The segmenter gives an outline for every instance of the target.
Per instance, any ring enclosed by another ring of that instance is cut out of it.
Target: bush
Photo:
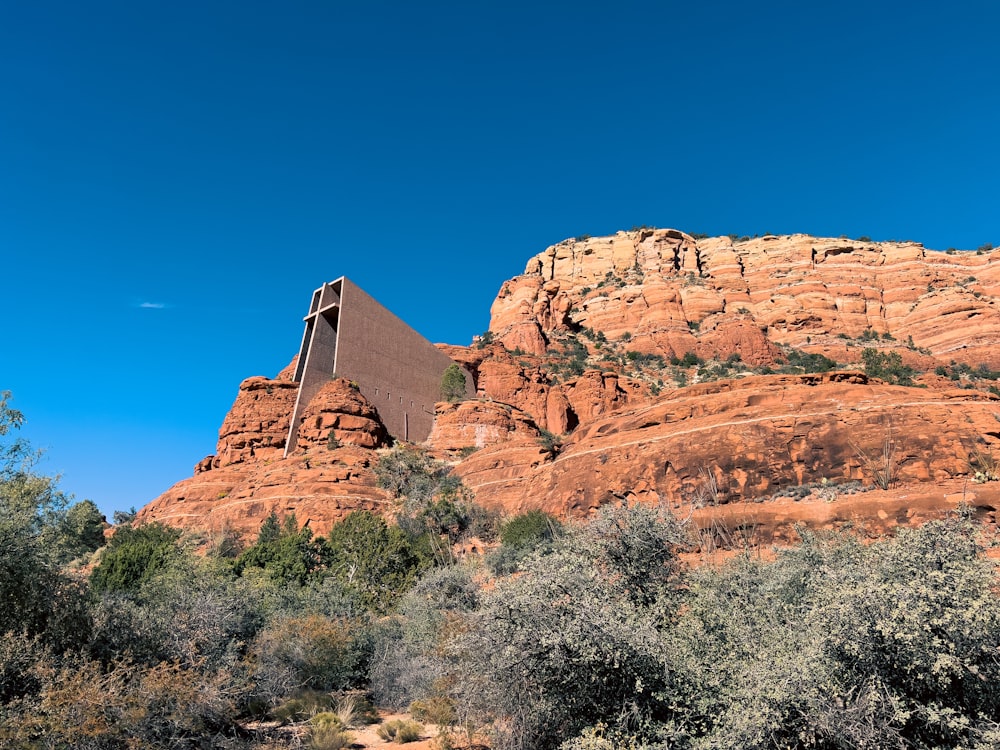
[[[720,570],[702,569],[692,575],[684,608],[666,634],[675,707],[673,732],[701,737],[698,747],[802,747],[801,738],[809,736],[811,747],[991,747],[988,737],[996,730],[989,720],[1000,706],[1000,692],[993,688],[1000,664],[985,655],[1000,646],[1000,611],[992,591],[992,568],[980,556],[967,524],[951,522],[901,530],[897,537],[865,547],[849,536],[806,536],[802,547],[784,553],[772,564],[741,557]]]
[[[821,373],[830,371],[836,369],[838,365],[836,361],[818,353],[807,353],[793,349],[788,351],[787,357],[788,365],[794,368],[801,368],[803,372],[810,373]]]
[[[433,553],[426,540],[412,539],[396,526],[390,527],[382,517],[368,511],[355,511],[333,527],[325,543],[325,554],[329,564],[328,573],[343,584],[347,590],[354,593],[363,607],[379,613],[388,611],[403,593],[412,586],[420,572],[433,565]]]
[[[414,721],[400,720],[391,720],[379,726],[376,732],[380,738],[388,742],[408,743],[419,740],[424,730],[424,726]]]
[[[414,700],[410,705],[408,710],[417,720],[434,724],[441,728],[453,725],[457,719],[453,701],[446,697],[438,695],[433,695],[427,698]]]
[[[241,553],[234,564],[234,570],[238,576],[252,568],[260,568],[275,580],[303,584],[310,579],[323,574],[325,563],[325,548],[320,541],[312,539],[312,531],[307,527],[299,529],[294,512],[280,522],[273,512],[262,525],[256,544]]]
[[[379,487],[388,491],[397,498],[404,497],[418,501],[427,501],[434,495],[442,478],[447,474],[447,468],[442,464],[431,459],[425,452],[403,446],[398,446],[380,456],[374,469]]]
[[[704,364],[704,360],[696,355],[693,351],[689,351],[679,358],[675,356],[670,359],[670,364],[674,366],[687,367],[701,366]]]
[[[898,385],[912,385],[915,372],[911,367],[903,365],[901,355],[897,352],[881,352],[872,348],[865,348],[862,352],[862,359],[866,375],[884,380],[888,383]]]
[[[564,543],[548,555],[527,557],[520,576],[499,580],[477,613],[471,615],[467,633],[460,637],[461,679],[457,688],[462,712],[484,720],[495,718],[495,750],[541,750],[554,747],[592,723],[635,711],[641,714],[665,686],[666,671],[654,616],[637,605],[621,578],[600,572],[617,566]]]
[[[542,544],[552,541],[559,532],[561,525],[555,518],[540,510],[532,510],[514,517],[502,525],[500,533],[501,543],[505,546],[517,549],[534,548]]]
[[[328,712],[322,712],[314,715],[309,722],[309,746],[315,750],[339,750],[350,747],[353,741],[352,735],[343,731],[345,727],[336,713]]]
[[[379,704],[401,709],[416,701],[440,697],[439,688],[446,683],[450,665],[446,641],[456,628],[460,628],[464,616],[479,606],[479,592],[468,567],[460,564],[431,570],[400,600],[395,619],[385,623],[376,636],[369,676],[371,693]]]
[[[94,660],[67,657],[60,660],[41,659],[34,666],[34,673],[41,686],[38,699],[28,702],[15,702],[4,707],[4,720],[0,725],[0,746],[16,748],[166,748],[203,746],[204,738],[232,735],[236,728],[237,713],[226,673],[207,675],[168,663],[141,669],[122,661],[106,670]]]
[[[133,592],[165,567],[180,554],[179,540],[181,532],[157,522],[136,527],[125,526],[118,529],[107,546],[98,566],[92,573],[90,581],[92,588],[97,592]]]
[[[332,619],[317,615],[309,615],[304,617],[282,616],[261,631],[249,649],[253,675],[258,684],[258,694],[267,701],[291,694],[297,689],[303,687],[320,691],[341,690],[360,686],[366,672],[370,646],[364,630],[359,622],[340,618]]]
[[[443,400],[454,403],[463,400],[467,397],[467,382],[465,374],[462,369],[458,364],[452,364],[447,367],[442,377],[441,384],[441,395]]]

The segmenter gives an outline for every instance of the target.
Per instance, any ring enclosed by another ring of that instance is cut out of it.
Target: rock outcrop
[[[298,521],[322,535],[338,520],[351,511],[361,509],[387,513],[393,505],[389,495],[378,488],[372,466],[377,457],[374,449],[385,446],[389,438],[372,405],[345,379],[335,379],[326,384],[305,413],[296,450],[284,458],[284,440],[292,410],[295,384],[283,379],[250,378],[242,384],[234,406],[222,425],[219,445],[231,450],[200,462],[194,477],[181,481],[141,510],[139,520],[213,531],[231,530],[246,535],[254,534],[271,511],[283,515],[294,513]],[[283,425],[276,415],[287,404]],[[287,385],[293,388],[290,403]],[[258,425],[259,434],[254,435],[253,426]]]
[[[559,243],[530,259],[524,274],[504,283],[493,305],[489,333],[471,347],[439,346],[474,375],[477,399],[439,406],[426,449],[450,462],[480,503],[509,515],[538,507],[560,516],[585,516],[606,502],[665,502],[700,529],[705,547],[747,539],[786,542],[798,521],[829,529],[851,523],[877,534],[899,524],[919,523],[966,500],[986,523],[994,524],[1000,483],[972,484],[974,473],[1000,451],[1000,371],[1000,254],[931,252],[918,244],[791,236],[696,238],[677,230],[641,230]],[[180,482],[142,510],[141,517],[182,526],[255,532],[268,512],[292,513],[320,534],[354,508],[392,513],[394,500],[377,487],[372,466],[391,441],[374,406],[344,379],[327,383],[302,416],[296,450],[285,458],[285,443],[297,390],[291,365],[277,377],[244,380],[220,431],[216,453],[198,464],[194,477]],[[903,387],[864,375],[859,365],[866,347],[898,358],[922,387]],[[796,362],[821,355],[840,364],[833,372],[811,374]],[[879,470],[891,471],[890,490],[869,490]]]
[[[529,261],[524,274],[505,283],[492,307],[490,330],[505,344],[530,340],[525,330],[537,330],[542,342],[533,345],[538,354],[553,332],[592,328],[617,341],[628,334],[631,348],[671,356],[711,349],[705,335],[727,327],[735,318],[755,327],[764,335],[752,334],[759,344],[740,353],[759,363],[775,355],[763,342],[801,346],[811,340],[840,335],[855,338],[870,330],[930,350],[934,356],[1000,367],[1000,321],[995,298],[1000,291],[1000,252],[951,254],[929,251],[917,243],[874,242],[812,237],[808,235],[770,236],[739,241],[724,237],[698,239],[674,230],[639,230],[602,238],[568,240],[550,247]]]
[[[873,469],[886,464],[893,474],[893,484],[940,481],[968,475],[976,454],[1000,439],[1000,400],[967,390],[951,389],[942,391],[886,385],[854,371],[807,375],[775,375],[705,383],[666,394],[655,403],[619,412],[583,425],[563,443],[559,451],[539,460],[522,461],[523,446],[501,444],[478,452],[455,469],[481,502],[510,512],[539,507],[558,516],[587,515],[606,502],[665,500],[678,510],[691,505],[755,502],[810,484],[834,486],[857,480],[871,485]],[[882,461],[885,447],[891,448],[892,457]]]

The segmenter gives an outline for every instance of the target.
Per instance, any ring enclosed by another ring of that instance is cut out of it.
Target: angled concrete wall
[[[357,381],[362,394],[376,407],[388,431],[396,438],[416,442],[424,441],[431,431],[434,415],[434,404],[441,399],[440,388],[443,372],[455,362],[344,276],[314,291],[306,321],[295,377],[300,386],[285,453],[294,450],[302,412],[326,381],[335,375]],[[471,375],[466,371],[467,394],[471,397],[476,394]]]

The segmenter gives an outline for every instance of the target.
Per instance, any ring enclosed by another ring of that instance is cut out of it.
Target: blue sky
[[[217,430],[243,377],[280,371],[297,350],[310,291],[345,273],[431,340],[464,344],[488,326],[490,304],[503,280],[521,272],[528,257],[569,236],[605,234],[643,224],[712,234],[790,232],[916,240],[938,249],[1000,243],[997,223],[1000,110],[996,43],[1000,6],[992,2],[654,2],[645,3],[397,2],[61,2],[0,4],[0,312],[5,325],[0,381],[29,420],[24,433],[49,452],[43,470],[63,473],[63,488],[110,511],[146,504],[214,450]]]

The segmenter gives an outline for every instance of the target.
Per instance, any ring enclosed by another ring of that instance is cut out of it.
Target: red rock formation
[[[491,401],[471,400],[456,404],[442,403],[438,405],[434,428],[427,442],[432,449],[447,451],[470,451],[492,445],[503,444],[519,439],[535,440],[541,435],[536,425],[526,414],[507,405]]]
[[[235,403],[226,416],[220,429],[215,456],[208,458],[199,464],[201,470],[241,463],[251,459],[264,460],[275,460],[283,456],[291,416],[298,390],[297,384],[289,380],[252,377],[241,382]]]
[[[909,484],[969,476],[970,460],[976,450],[995,451],[1000,440],[999,401],[970,390],[937,391],[886,385],[858,373],[840,372],[821,375],[774,375],[701,384],[663,395],[657,402],[594,420],[569,437],[556,457],[541,455],[525,459],[523,444],[499,445],[480,451],[455,469],[484,505],[510,511],[540,507],[559,516],[589,514],[606,501],[665,499],[680,510],[711,494],[713,504],[752,502],[786,488],[824,481],[842,483],[851,480],[872,481],[862,455],[879,457],[886,438],[894,444],[897,481]]]
[[[878,533],[953,508],[959,495],[973,501],[980,515],[994,524],[1000,484],[969,485],[975,454],[1000,455],[1000,402],[983,392],[990,381],[957,380],[980,390],[957,389],[951,361],[1000,369],[1000,253],[933,253],[914,243],[877,243],[796,235],[735,241],[726,237],[698,239],[674,230],[642,230],[554,245],[530,260],[524,274],[505,283],[493,305],[489,335],[472,347],[438,346],[475,376],[478,399],[439,406],[428,448],[450,459],[479,502],[510,514],[537,507],[561,515],[587,515],[606,502],[667,502],[699,528],[706,550],[728,534],[730,544],[752,535],[761,542],[789,540],[797,520],[830,529],[850,522]],[[291,381],[294,363],[275,379],[251,378],[243,382],[221,429],[216,454],[199,463],[194,477],[180,482],[142,510],[141,517],[182,526],[255,532],[268,512],[291,513],[320,533],[349,511],[364,508],[389,513],[393,503],[376,485],[372,466],[389,439],[374,407],[344,381],[330,381],[303,417],[296,452],[282,456],[298,385]],[[789,346],[844,363],[859,363],[865,346],[895,352],[919,372],[920,389],[892,386],[843,370],[823,375],[752,375],[709,382],[711,371],[677,363],[685,355],[724,361],[737,355],[742,367],[776,367],[789,356]],[[891,490],[839,495],[836,486],[852,480],[872,481],[864,455],[877,461],[887,437],[894,446],[895,487]]]
[[[915,243],[876,243],[798,235],[764,237],[738,242],[725,237],[698,239],[674,230],[639,230],[608,237],[560,242],[530,260],[523,275],[504,283],[492,308],[491,331],[502,340],[533,322],[545,335],[582,326],[603,332],[610,340],[631,334],[631,348],[673,355],[707,347],[698,343],[738,313],[758,326],[772,343],[801,346],[806,339],[843,334],[855,338],[869,329],[930,349],[935,356],[1000,367],[1000,314],[993,299],[1000,291],[1000,253],[934,253]],[[760,357],[764,351],[758,344],[752,356]]]
[[[378,457],[372,449],[386,445],[388,436],[373,407],[344,379],[331,380],[319,393],[304,416],[296,451],[283,459],[284,440],[294,401],[295,383],[253,377],[242,384],[235,405],[225,421],[220,445],[242,445],[241,451],[207,461],[212,469],[197,471],[193,478],[181,481],[141,510],[140,521],[159,521],[180,527],[214,530],[231,529],[251,536],[271,511],[284,515],[294,512],[299,522],[310,526],[317,534],[325,534],[332,524],[356,508],[388,513],[392,504],[388,494],[377,488],[372,466]],[[263,417],[274,412],[277,404],[287,404],[279,447],[277,438],[281,420]],[[260,425],[259,438],[246,425]],[[228,430],[225,425],[239,425],[242,431]],[[253,447],[270,439],[265,449]]]

